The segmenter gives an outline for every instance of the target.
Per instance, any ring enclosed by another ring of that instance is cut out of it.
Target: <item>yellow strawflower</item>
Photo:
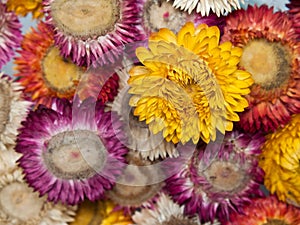
[[[272,134],[268,135],[265,143],[262,148],[263,151],[260,157],[260,164],[261,168],[265,171],[265,185],[270,192],[276,194],[280,200],[289,202],[295,205],[300,205],[300,166],[299,162],[300,160],[300,114],[295,114],[292,118],[290,122],[285,126],[277,130]]]
[[[129,71],[130,75],[128,82],[131,87],[128,93],[133,94],[129,104],[135,108],[134,115],[139,117],[140,121],[146,121],[150,129],[154,133],[162,132],[165,139],[174,143],[180,142],[185,143],[191,140],[196,144],[201,137],[205,142],[215,140],[217,130],[224,134],[226,130],[231,131],[233,127],[233,121],[240,121],[237,113],[242,111],[249,105],[244,96],[250,92],[249,87],[254,82],[248,72],[236,69],[242,54],[242,48],[234,47],[229,41],[219,45],[220,31],[216,26],[209,27],[204,23],[195,28],[192,22],[187,22],[176,35],[168,29],[164,28],[150,37],[148,48],[141,47],[136,50],[136,54],[139,60],[143,65],[134,67]]]
[[[8,0],[7,3],[7,7],[9,11],[14,11],[17,15],[21,16],[25,16],[29,13],[32,13],[32,17],[36,19],[39,18],[39,19],[43,17],[42,4],[42,0]]]

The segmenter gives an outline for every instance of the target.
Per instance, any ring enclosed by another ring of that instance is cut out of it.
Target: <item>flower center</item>
[[[79,81],[81,76],[85,72],[81,68],[77,66],[70,61],[63,58],[59,53],[59,49],[55,47],[51,47],[46,54],[42,61],[43,77],[45,82],[48,87],[54,91],[59,94],[65,94],[63,95],[74,93],[76,88],[75,84],[73,83]]]
[[[161,183],[157,183],[153,184],[152,179],[157,175],[158,171],[155,171],[154,167],[149,168],[142,165],[138,164],[140,166],[134,165],[128,165],[125,170],[122,176],[118,180],[118,181],[112,190],[108,194],[111,199],[118,204],[124,206],[139,206],[147,201],[152,199],[161,189],[163,184]]]
[[[243,54],[241,58],[240,66],[244,67],[247,71],[251,73],[255,83],[263,87],[264,89],[269,90],[280,87],[287,82],[290,76],[291,67],[290,64],[291,58],[288,49],[280,43],[272,43],[267,41],[263,39],[256,39],[249,42],[244,48]]]
[[[6,186],[0,190],[0,208],[8,215],[14,218],[24,221],[24,222],[28,220],[39,216],[39,213],[43,206],[43,202],[42,198],[39,198],[38,193],[32,192],[34,191],[24,183],[14,182]]]
[[[83,130],[76,130],[74,131],[66,131],[53,136],[47,144],[47,150],[43,155],[44,161],[48,169],[57,177],[64,179],[86,179],[91,177],[102,170],[106,162],[106,150],[100,139],[96,134],[91,131]]]
[[[4,131],[9,118],[10,106],[10,102],[9,95],[10,97],[9,90],[4,85],[0,85],[0,133],[2,133]]]
[[[210,183],[213,187],[220,191],[231,192],[232,192],[240,187],[243,183],[245,176],[244,172],[238,167],[234,164],[230,162],[214,161],[204,172],[204,174],[206,178]]]
[[[216,135],[215,128],[219,129],[220,131],[224,132],[226,113],[223,94],[220,87],[211,70],[204,60],[200,58],[196,55],[185,52],[188,60],[181,60],[176,66],[170,65],[167,66],[168,72],[167,78],[170,82],[165,85],[167,91],[162,91],[166,98],[175,108],[183,124],[181,133],[183,137],[191,133],[190,127],[193,126],[192,130],[194,134],[193,140],[195,144],[201,135],[204,140],[208,142],[209,139],[215,140]],[[212,121],[211,118],[214,118],[219,121]],[[183,138],[181,141],[184,142]]]
[[[184,24],[186,20],[187,14],[183,12],[178,9],[175,9],[170,2],[164,2],[158,3],[157,1],[149,0],[145,4],[144,8],[144,12],[143,16],[144,24],[149,31],[152,32],[156,32],[161,28],[167,28],[177,33],[179,30]]]
[[[51,11],[53,19],[58,28],[68,34],[73,36],[77,36],[81,37],[86,38],[97,36],[102,36],[115,29],[115,25],[121,17],[120,13],[120,4],[118,0],[55,0],[51,5]]]
[[[200,223],[197,223],[190,220],[192,219],[184,218],[180,218],[173,216],[172,215],[168,221],[164,221],[164,222],[160,224],[162,225],[196,225]]]
[[[289,225],[289,224],[282,220],[278,219],[267,219],[267,222],[262,225]]]

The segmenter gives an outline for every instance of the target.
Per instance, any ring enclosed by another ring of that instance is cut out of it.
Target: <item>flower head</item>
[[[20,157],[21,155],[18,153],[13,150],[15,149],[9,149],[9,151],[1,151],[0,154],[0,176],[11,173],[12,172],[15,170],[16,170],[16,162]]]
[[[260,157],[260,164],[261,168],[265,171],[265,178],[264,182],[266,187],[272,194],[276,193],[279,199],[296,205],[300,205],[300,183],[299,178],[300,172],[299,168],[300,152],[300,131],[299,127],[300,123],[300,115],[298,114],[292,117],[291,121],[282,128],[277,129],[274,133],[268,135],[265,143],[262,147],[262,153]]]
[[[298,35],[298,39],[300,39],[300,5],[299,1],[295,0],[290,0],[288,4],[285,5],[288,7],[288,13],[291,19],[293,20],[296,32]]]
[[[154,32],[158,32],[162,28],[168,28],[173,32],[177,33],[184,24],[189,21],[193,22],[196,26],[202,23],[204,23],[210,26],[214,26],[215,25],[219,27],[222,34],[222,29],[225,24],[225,20],[224,17],[218,17],[214,14],[207,16],[201,16],[196,13],[189,14],[186,12],[180,10],[173,7],[171,2],[167,1],[163,1],[159,2],[160,1],[143,0],[142,17],[142,25],[147,36]]]
[[[241,207],[251,202],[251,197],[256,196],[261,196],[264,194],[258,189],[263,180],[263,173],[262,169],[258,167],[258,161],[256,157],[259,152],[260,145],[263,143],[264,138],[258,138],[254,151],[246,151],[252,145],[253,149],[253,142],[256,137],[252,137],[252,141],[242,140],[241,136],[248,136],[245,134],[243,135],[238,132],[234,132],[236,133],[227,135],[221,143],[215,142],[208,145],[202,144],[198,144],[198,149],[188,164],[179,172],[166,181],[166,188],[168,192],[177,203],[185,206],[185,213],[192,215],[196,213],[205,221],[211,220],[212,222],[217,216],[220,218],[227,218],[232,211],[242,212]],[[210,159],[210,163],[206,163],[207,159]],[[248,147],[245,143],[249,143]]]
[[[19,47],[22,39],[21,28],[22,26],[18,18],[15,14],[16,13],[7,11],[6,5],[0,2],[0,44],[1,42],[0,49],[0,69],[1,69],[3,65],[9,61],[14,54],[15,50],[15,49]]]
[[[256,0],[250,1],[246,0],[242,7],[245,9],[246,8],[250,5],[258,5],[256,6],[267,5],[269,7],[273,7],[275,12],[278,11],[287,11],[288,7],[287,9],[286,3],[287,4],[291,1],[289,0],[271,0],[273,1],[267,0]]]
[[[20,129],[17,142],[16,151],[23,154],[19,162],[25,173],[25,178],[29,185],[42,195],[47,194],[50,201],[67,203],[73,205],[82,201],[86,198],[90,200],[96,200],[102,198],[105,190],[111,189],[118,175],[122,172],[124,156],[127,152],[126,147],[121,143],[125,141],[125,136],[121,133],[121,123],[114,113],[104,112],[104,108],[100,103],[96,103],[89,98],[81,103],[76,98],[72,105],[68,100],[56,99],[52,105],[52,108],[38,107],[36,111],[31,111]]]
[[[207,15],[208,16],[211,12],[211,11],[219,16],[224,15],[229,12],[232,12],[232,9],[240,9],[240,3],[244,3],[244,0],[216,0],[212,2],[213,1],[207,0],[174,0],[173,6],[176,8],[180,8],[180,10],[188,11],[189,15],[194,10],[198,13],[199,13],[203,16]]]
[[[121,175],[118,179],[116,183],[111,190],[107,192],[107,197],[119,206],[115,207],[118,209],[123,209],[126,213],[130,213],[134,210],[140,207],[152,207],[162,189],[164,185],[164,181],[157,182],[156,178],[160,175],[158,174],[164,172],[158,167],[153,166],[153,162],[141,158],[140,155],[133,151],[129,151],[127,155],[127,160],[128,164]]]
[[[157,33],[152,34],[149,43],[149,49],[142,47],[138,48],[136,52],[139,60],[144,66],[134,66],[129,72],[131,76],[128,81],[130,88],[129,93],[133,95],[130,100],[130,105],[135,107],[134,115],[139,117],[139,121],[144,121],[148,124],[151,131],[155,134],[161,131],[165,139],[174,143],[182,142],[186,144],[191,138],[195,144],[201,138],[208,143],[210,139],[215,141],[217,129],[222,133],[232,130],[234,121],[240,121],[237,112],[243,111],[248,105],[246,100],[243,96],[250,92],[249,87],[252,83],[251,76],[248,72],[236,69],[242,52],[240,48],[233,48],[230,41],[219,45],[219,39],[220,33],[217,27],[209,27],[205,24],[201,24],[196,29],[192,23],[187,23],[176,35],[168,29],[162,29]]]
[[[129,76],[128,70],[132,67],[133,63],[126,58],[124,58],[122,67],[115,72],[120,76],[119,84],[120,88],[116,97],[113,102],[107,104],[110,109],[111,110],[116,112],[124,122],[124,132],[126,132],[128,137],[128,141],[127,146],[130,150],[138,152],[143,159],[149,159],[152,161],[161,158],[163,159],[167,157],[178,157],[178,152],[176,147],[173,143],[165,141],[161,133],[153,134],[149,129],[148,125],[143,121],[139,121],[137,117],[133,115],[133,111],[131,106],[129,105],[129,101],[131,96],[128,92],[129,86],[127,83]]]
[[[224,31],[223,41],[230,41],[236,46],[243,48],[243,52],[239,66],[245,69],[251,73],[255,83],[251,87],[251,92],[247,97],[250,106],[240,114],[240,126],[247,131],[254,132],[260,130],[267,132],[272,131],[285,124],[290,120],[292,114],[300,112],[300,107],[299,100],[300,92],[298,92],[300,85],[298,81],[300,77],[299,70],[300,63],[299,62],[300,44],[298,40],[295,25],[286,13],[282,12],[273,13],[273,8],[269,8],[265,5],[260,7],[254,6],[250,6],[245,10],[235,11],[227,17],[226,25]]]
[[[116,61],[123,51],[124,45],[140,40],[144,37],[142,33],[141,23],[141,19],[139,15],[141,8],[141,2],[132,0],[111,0],[107,1],[103,0],[82,0],[74,1],[70,0],[66,1],[60,0],[44,0],[43,2],[46,15],[46,23],[51,25],[55,31],[54,39],[64,57],[70,56],[73,62],[79,65],[95,66],[99,65],[108,64]]]
[[[26,16],[28,13],[32,13],[32,17],[36,19],[37,18],[39,19],[43,17],[42,4],[42,0],[7,0],[7,7],[9,11],[13,11],[18,15],[22,16]]]
[[[172,200],[169,196],[165,194],[161,194],[155,205],[153,209],[143,209],[134,213],[133,218],[134,222],[138,225],[200,225],[200,222],[198,216],[190,216],[184,215],[184,206],[180,206],[176,203],[172,201]],[[221,224],[217,221],[212,222],[214,223],[206,223],[202,225],[217,225]]]
[[[115,210],[115,206],[110,200],[92,202],[87,200],[85,201],[79,205],[79,208],[76,214],[74,222],[70,223],[70,225],[88,225],[92,223],[94,222],[92,221],[97,221],[97,225],[131,225],[132,221],[130,217],[129,216],[124,214],[125,213],[121,210]]]
[[[55,97],[72,99],[74,95],[78,83],[86,68],[79,67],[69,60],[61,56],[58,49],[54,44],[53,36],[54,38],[53,30],[42,21],[37,25],[37,29],[32,28],[31,32],[27,33],[24,38],[21,45],[22,49],[18,51],[20,55],[15,60],[16,68],[19,72],[15,76],[19,78],[19,82],[24,86],[24,93],[37,104],[43,104],[49,106],[51,105],[52,101]]]
[[[21,121],[25,118],[31,105],[30,102],[24,100],[22,94],[22,89],[18,82],[14,81],[7,75],[0,74],[0,97],[1,103],[0,118],[0,150],[5,150],[14,146],[15,144],[16,137],[18,133],[17,131],[20,126]]]
[[[72,221],[75,214],[76,207],[68,207],[59,203],[59,204],[48,203],[44,197],[39,197],[37,193],[32,190],[23,180],[22,170],[16,165],[16,160],[21,156],[11,151],[1,152],[0,154],[0,162],[10,160],[10,163],[3,166],[2,171],[4,173],[0,173],[0,220],[2,225],[9,225],[13,224],[18,225],[46,224],[57,225],[66,224]]]
[[[243,214],[236,213],[232,213],[229,220],[223,224],[225,225],[255,225],[259,224],[270,225],[298,225],[300,222],[300,209],[282,202],[278,201],[276,197],[272,196],[269,197],[252,200],[251,204],[243,208]]]
[[[79,83],[76,89],[76,93],[81,99],[85,99],[91,97],[99,100],[105,103],[113,101],[116,96],[118,92],[119,86],[119,76],[114,70],[119,67],[117,63],[112,65],[99,67],[97,68],[90,68],[83,74]]]

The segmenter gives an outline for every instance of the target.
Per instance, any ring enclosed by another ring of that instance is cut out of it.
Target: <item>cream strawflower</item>
[[[132,217],[134,221],[137,225],[201,225],[199,218],[196,216],[191,217],[184,214],[184,206],[181,206],[174,202],[172,200],[169,196],[165,194],[161,194],[156,204],[153,209],[143,209],[140,211],[136,211]],[[202,225],[219,225],[220,223],[216,220],[212,223],[206,223]]]
[[[10,162],[6,164],[2,164],[0,174],[0,225],[40,225],[44,224],[51,225],[66,225],[73,220],[75,214],[76,206],[72,207],[67,207],[61,204],[53,204],[46,201],[46,198],[42,198],[31,188],[24,182],[23,177],[22,170],[18,167],[16,163],[13,165],[14,161],[18,158],[13,152],[7,151],[0,151],[0,162],[4,160]]]
[[[187,11],[190,13],[194,10],[198,13],[199,13],[203,16],[208,15],[212,12],[217,14],[218,16],[223,15],[227,13],[232,11],[234,9],[239,9],[241,8],[240,3],[244,3],[244,0],[174,0],[173,6],[176,8],[180,8],[182,10]]]
[[[0,73],[0,103],[1,107],[0,114],[0,150],[5,150],[9,148],[15,144],[16,136],[18,134],[17,130],[20,126],[21,121],[26,117],[29,108],[31,104],[30,102],[23,100],[22,95],[22,89],[19,83],[14,81],[8,76]]]

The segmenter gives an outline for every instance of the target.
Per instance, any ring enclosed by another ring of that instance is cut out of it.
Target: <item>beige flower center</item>
[[[36,193],[24,183],[14,182],[6,186],[0,190],[0,210],[4,211],[9,216],[25,222],[26,221],[38,217],[44,203],[43,199],[38,197],[38,193]]]
[[[90,131],[84,130],[78,130],[74,131],[68,131],[60,133],[56,135],[51,138],[47,145],[47,151],[43,155],[44,161],[48,169],[57,177],[64,179],[85,179],[94,176],[97,172],[101,172],[102,169],[106,162],[106,150],[101,141],[99,137],[94,133]]]
[[[0,84],[0,133],[2,133],[5,129],[7,123],[9,119],[10,105],[10,96],[8,88],[4,85]]]
[[[144,8],[144,12],[143,16],[144,24],[146,27],[148,29],[152,32],[156,32],[160,29],[163,28],[167,28],[173,31],[174,32],[178,32],[181,27],[185,24],[187,16],[188,15],[184,12],[174,8],[171,2],[167,2],[163,1],[164,2],[159,3],[156,1],[152,0],[148,0],[145,5]]]
[[[59,94],[65,94],[74,93],[76,88],[73,82],[77,82],[80,80],[81,76],[84,72],[81,68],[76,65],[69,60],[67,60],[60,56],[59,49],[55,47],[51,47],[45,56],[42,61],[43,75],[44,80],[47,86],[51,89]]]
[[[206,178],[216,190],[228,192],[232,192],[242,186],[244,182],[245,174],[243,170],[242,170],[234,164],[230,162],[217,161],[213,161],[211,165],[204,171],[204,174]]]
[[[115,25],[121,17],[120,4],[119,0],[55,0],[51,5],[51,13],[54,21],[56,25],[61,30],[68,34],[68,35],[84,37],[85,38],[97,36],[102,36],[115,29]]]
[[[286,83],[290,76],[291,67],[290,64],[291,58],[288,49],[280,43],[272,43],[267,41],[263,39],[256,39],[249,42],[244,48],[243,54],[240,62],[240,66],[244,67],[247,71],[251,73],[254,80],[256,84],[260,85],[267,90],[279,87]]]
[[[172,217],[167,221],[163,221],[165,222],[161,223],[161,225],[198,225],[199,223],[192,221],[190,220],[192,219],[184,218],[179,218],[174,216],[170,216]]]
[[[162,183],[154,183],[153,185],[151,181],[157,172],[153,169],[142,166],[136,166],[128,165],[125,170],[122,176],[118,179],[117,183],[114,187],[108,194],[111,199],[118,204],[124,206],[139,206],[143,203],[151,199],[160,191],[162,187]]]
[[[290,225],[284,221],[285,220],[275,219],[267,219],[267,222],[261,225]]]

